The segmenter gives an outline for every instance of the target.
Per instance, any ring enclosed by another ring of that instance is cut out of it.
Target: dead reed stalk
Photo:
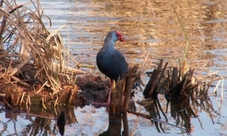
[[[26,84],[25,82],[32,81],[36,80],[42,84],[51,88],[53,94],[54,94],[62,90],[61,83],[64,78],[64,82],[71,83],[71,78],[68,78],[68,75],[72,75],[80,73],[84,73],[78,69],[70,68],[69,62],[75,62],[75,64],[78,64],[72,57],[69,52],[65,50],[63,40],[60,34],[60,31],[64,26],[52,32],[49,31],[46,27],[46,25],[43,20],[46,19],[50,26],[52,25],[49,17],[45,15],[39,1],[33,2],[33,1],[23,4],[17,4],[16,0],[5,0],[0,3],[1,8],[0,11],[1,22],[0,33],[0,61],[0,67],[2,71],[0,78],[4,78],[9,79],[9,81],[15,80],[11,77],[17,77],[19,80],[22,75],[23,80],[16,82]],[[28,4],[32,4],[35,10],[28,9],[25,5]]]

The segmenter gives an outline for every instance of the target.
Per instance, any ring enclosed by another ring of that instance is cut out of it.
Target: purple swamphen
[[[121,34],[120,35],[119,31],[112,31],[110,32],[109,32],[104,41],[104,45],[98,53],[96,59],[97,65],[100,71],[108,77],[110,78],[110,89],[107,102],[105,103],[94,102],[91,104],[95,105],[108,106],[110,103],[111,93],[113,88],[115,88],[115,82],[123,76],[124,74],[128,72],[128,65],[124,57],[121,52],[115,49],[115,44],[118,40],[122,42],[126,41],[125,40]]]

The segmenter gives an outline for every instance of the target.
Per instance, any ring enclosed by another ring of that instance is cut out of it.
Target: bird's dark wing
[[[124,57],[120,51],[116,50],[115,51],[111,53],[107,53],[106,51],[100,51],[97,55],[97,65],[100,71],[107,76],[112,79],[116,80],[124,74],[128,72],[128,65]]]
[[[111,65],[108,71],[109,71],[108,75],[106,76],[108,76],[112,79],[116,80],[120,77],[121,78],[123,74],[127,73],[128,71],[128,65],[124,57],[120,51],[116,50],[115,51],[114,55],[112,55],[111,61]]]

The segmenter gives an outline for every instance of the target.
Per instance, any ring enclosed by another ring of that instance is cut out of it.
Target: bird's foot
[[[92,105],[94,106],[103,107],[101,106],[109,107],[111,98],[111,94],[112,90],[110,89],[108,96],[107,102],[92,102]]]

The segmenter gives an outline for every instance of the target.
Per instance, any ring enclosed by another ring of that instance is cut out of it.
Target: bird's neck
[[[115,49],[115,42],[117,42],[112,39],[107,37],[104,42],[104,48],[107,48],[111,50],[112,48],[112,50]]]

